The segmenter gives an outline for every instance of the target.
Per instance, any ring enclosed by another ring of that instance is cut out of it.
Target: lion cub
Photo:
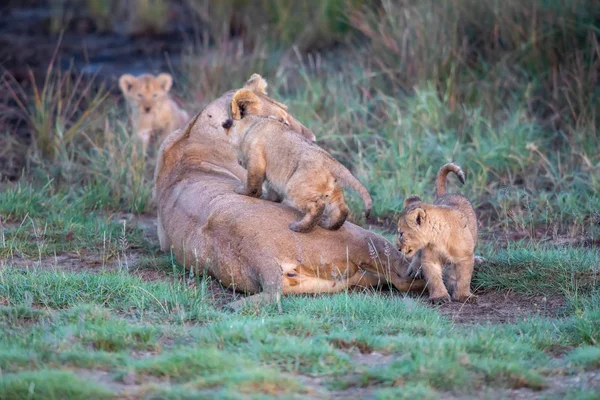
[[[436,303],[450,301],[450,297],[442,279],[442,265],[453,264],[448,269],[448,280],[452,294],[452,299],[462,302],[474,302],[477,298],[470,292],[470,285],[474,264],[474,252],[477,240],[477,218],[471,203],[464,196],[456,194],[446,194],[446,179],[449,172],[454,172],[464,185],[465,177],[462,168],[452,163],[443,166],[439,171],[436,178],[436,198],[432,205],[425,203],[416,195],[408,196],[404,202],[404,209],[400,215],[398,223],[398,242],[399,250],[409,257],[413,256],[410,268],[414,270],[421,265],[425,278],[428,282],[429,292],[429,300]]]
[[[240,162],[248,171],[247,182],[236,189],[236,193],[260,198],[262,191],[262,185],[265,177],[269,184],[269,188],[281,195],[294,207],[305,213],[301,219],[290,224],[290,229],[297,232],[309,232],[318,224],[324,228],[332,230],[339,229],[345,221],[349,210],[345,202],[341,185],[348,186],[360,194],[364,202],[366,216],[370,213],[372,202],[370,195],[364,187],[347,169],[324,150],[294,131],[285,123],[276,118],[245,115],[233,108],[232,115],[235,120],[229,119],[223,123],[230,141],[237,151]],[[242,89],[234,95],[233,103],[239,100],[239,96],[252,99],[253,94]]]
[[[170,74],[163,73],[156,76],[145,74],[135,77],[129,74],[122,75],[119,80],[119,86],[130,108],[134,131],[146,146],[154,138],[158,139],[158,146],[166,136],[177,129],[184,127],[190,119],[186,111],[182,110],[169,95],[173,80]]]

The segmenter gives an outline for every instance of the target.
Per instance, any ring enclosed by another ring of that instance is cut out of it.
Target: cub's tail
[[[363,201],[365,208],[365,216],[369,217],[372,207],[372,199],[369,193],[365,187],[354,177],[350,171],[341,164],[337,164],[333,171],[335,177],[339,180],[342,185],[350,188],[357,192],[361,197]]]
[[[436,198],[446,194],[446,183],[447,175],[451,172],[455,173],[463,185],[465,182],[465,175],[462,169],[457,165],[453,163],[448,163],[441,167],[436,177]]]

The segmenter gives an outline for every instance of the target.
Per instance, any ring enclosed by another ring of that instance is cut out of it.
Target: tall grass
[[[381,8],[365,8],[350,13],[351,24],[369,39],[365,57],[374,68],[382,72],[386,82],[399,89],[410,91],[416,85],[426,81],[432,82],[453,109],[465,103],[481,105],[490,115],[509,102],[520,101],[527,105],[529,111],[555,128],[564,128],[573,133],[564,123],[574,124],[573,128],[581,128],[582,124],[596,126],[600,91],[596,87],[600,62],[599,32],[600,4],[597,0],[535,0],[481,1],[477,0],[431,1],[404,0],[400,1],[381,0]]]
[[[40,86],[31,71],[29,84],[33,92],[30,96],[23,87],[8,73],[3,74],[2,82],[5,90],[10,93],[13,107],[2,106],[1,110],[6,114],[14,114],[28,123],[32,133],[36,156],[53,161],[72,161],[74,145],[76,141],[84,136],[83,129],[98,116],[98,112],[107,95],[103,85],[94,85],[94,80],[84,80],[83,74],[77,74],[70,68],[64,71],[55,66],[57,52],[60,41],[58,45],[46,71],[44,80]]]
[[[217,41],[231,34],[244,37],[251,42],[258,41],[262,42],[267,41],[274,47],[288,47],[293,45],[297,46],[302,50],[319,50],[345,40],[345,36],[350,30],[346,11],[351,10],[356,10],[369,1],[363,0],[325,0],[317,2],[309,0],[232,0],[215,2],[208,0],[187,0],[187,4],[198,16],[201,23],[205,25],[211,38]]]
[[[527,231],[534,236],[538,225],[545,224],[548,232],[578,234],[592,231],[596,211],[600,206],[600,155],[594,151],[600,90],[598,85],[600,0],[457,1],[351,1],[331,0],[317,4],[309,2],[231,0],[217,3],[203,1],[186,3],[204,22],[205,35],[181,59],[182,85],[192,103],[186,108],[196,111],[225,91],[240,86],[255,71],[268,78],[270,94],[288,104],[293,114],[316,133],[319,143],[352,169],[374,195],[375,215],[391,219],[411,192],[429,198],[436,169],[445,162],[456,161],[467,171],[467,185],[450,187],[470,196],[484,222],[509,230]],[[30,96],[6,76],[4,85],[11,90],[18,114],[28,121],[35,136],[37,153],[85,191],[90,207],[143,212],[151,208],[148,198],[153,160],[142,156],[127,131],[124,115],[102,102],[104,97],[79,81],[50,68],[45,83]],[[303,46],[305,30],[326,41],[347,44],[337,51],[307,54],[301,50],[320,48],[312,38]],[[292,44],[295,51],[284,51]]]
[[[153,159],[148,159],[130,132],[123,114],[112,104],[106,102],[108,94],[103,85],[97,86],[92,79],[87,79],[71,70],[63,72],[51,62],[42,86],[38,88],[32,74],[30,94],[6,73],[3,78],[3,83],[11,96],[11,105],[2,105],[1,111],[6,115],[16,116],[26,122],[33,138],[33,147],[29,154],[29,180],[45,183],[50,178],[53,189],[79,193],[88,208],[143,212],[149,208]],[[0,152],[3,156],[15,146],[7,139],[7,147]]]

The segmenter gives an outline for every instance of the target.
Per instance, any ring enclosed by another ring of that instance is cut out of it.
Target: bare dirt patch
[[[537,391],[528,388],[506,389],[486,389],[472,398],[501,399],[528,400],[539,399],[554,399],[573,398],[573,391],[587,391],[591,396],[591,392],[600,393],[600,371],[587,371],[566,375],[553,375],[546,377],[546,382],[547,386],[543,390]],[[459,397],[448,396],[443,399],[458,399]]]
[[[562,313],[566,306],[566,301],[564,297],[560,296],[547,296],[539,295],[531,296],[510,292],[488,291],[477,293],[478,298],[476,304],[453,302],[439,306],[438,309],[441,313],[450,317],[453,322],[469,324],[496,323],[505,323],[528,318],[534,316],[555,317]]]

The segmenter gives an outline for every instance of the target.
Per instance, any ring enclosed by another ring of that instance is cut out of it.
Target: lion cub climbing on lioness
[[[184,127],[190,119],[186,111],[180,108],[170,96],[169,92],[174,82],[170,74],[162,73],[155,77],[150,74],[145,74],[135,77],[129,74],[122,75],[119,80],[119,86],[129,106],[134,130],[139,139],[146,145],[154,138],[158,146],[166,136],[177,129]]]
[[[433,204],[424,203],[417,195],[409,195],[404,202],[404,209],[400,215],[398,223],[398,242],[399,250],[409,257],[413,256],[410,267],[414,270],[421,266],[429,289],[429,300],[436,303],[451,301],[442,277],[442,265],[453,264],[447,268],[447,281],[452,292],[452,299],[462,302],[474,302],[477,298],[469,291],[474,265],[474,252],[477,240],[477,218],[471,203],[462,195],[446,193],[446,179],[449,172],[454,172],[462,183],[466,182],[463,170],[452,162],[443,166],[439,171],[436,178],[436,197]]]
[[[235,94],[232,103],[232,118],[222,123],[231,143],[237,151],[240,162],[248,171],[247,182],[236,189],[236,193],[256,197],[261,197],[263,180],[267,180],[270,190],[274,190],[293,206],[306,214],[299,220],[291,223],[290,229],[297,232],[308,232],[318,224],[324,228],[332,230],[339,229],[345,221],[349,210],[345,202],[341,185],[348,186],[358,192],[362,196],[367,216],[371,209],[372,201],[368,192],[360,182],[342,165],[327,152],[294,131],[283,121],[276,117],[263,117],[245,114],[239,104],[247,105],[252,102],[255,95],[242,89]]]

